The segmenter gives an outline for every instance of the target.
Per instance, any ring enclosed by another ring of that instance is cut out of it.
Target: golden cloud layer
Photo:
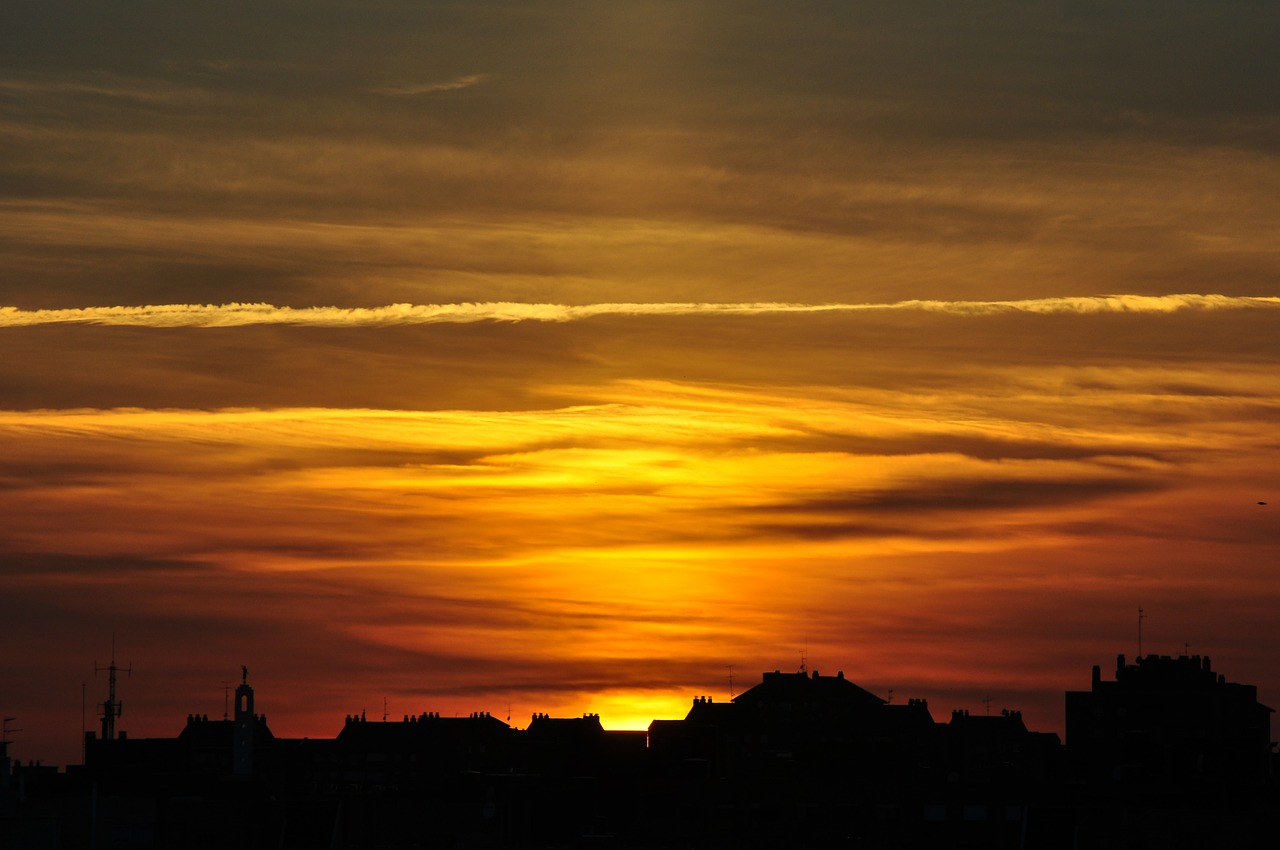
[[[1254,502],[1267,485],[1270,436],[1255,418],[1277,416],[1273,380],[1260,373],[1230,396],[1154,395],[1150,371],[1084,372],[1043,385],[1004,375],[1001,391],[739,390],[634,382],[598,389],[611,403],[532,411],[238,410],[15,411],[0,413],[0,436],[9,450],[0,464],[0,508],[8,520],[0,542],[14,557],[9,588],[27,598],[57,590],[65,606],[111,599],[141,625],[178,610],[200,622],[281,617],[343,655],[380,651],[402,660],[405,670],[385,674],[412,692],[409,672],[464,657],[476,673],[454,672],[451,686],[494,695],[484,677],[525,669],[626,676],[612,685],[565,682],[565,700],[609,701],[680,678],[655,657],[765,656],[806,636],[828,657],[859,645],[864,664],[938,686],[974,667],[939,653],[927,664],[907,651],[933,631],[899,636],[902,605],[936,618],[938,635],[969,626],[1013,633],[1029,624],[998,601],[1036,594],[1045,617],[1045,594],[1082,601],[1149,574],[1162,576],[1170,589],[1211,591],[1197,565],[1224,545],[1251,551],[1274,544],[1275,528]],[[1219,564],[1218,578],[1236,588],[1263,588],[1249,566]],[[248,607],[237,585],[256,589],[268,608]],[[1204,376],[1163,371],[1163,380],[1192,385]]]
[[[1280,306],[1280,296],[1237,296],[1184,294],[1157,296],[1131,294],[1031,299],[1012,301],[962,301],[912,300],[881,304],[703,303],[623,303],[576,305],[515,303],[511,302],[428,305],[396,304],[378,308],[286,307],[264,304],[118,306],[63,309],[25,310],[14,307],[0,307],[0,328],[70,323],[149,327],[224,327],[277,324],[302,326],[345,327],[498,321],[566,322],[605,316],[750,316],[784,314],[915,311],[970,315],[989,315],[1020,312],[1039,314],[1169,313],[1187,310],[1226,310],[1273,309]]]

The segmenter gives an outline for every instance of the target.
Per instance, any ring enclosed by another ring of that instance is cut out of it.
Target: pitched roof
[[[829,676],[823,677],[815,670],[810,676],[803,672],[785,673],[776,671],[764,674],[762,682],[733,699],[734,704],[764,707],[797,704],[810,704],[819,703],[847,708],[873,707],[885,705],[887,701],[864,689],[845,678],[842,670],[834,677]]]

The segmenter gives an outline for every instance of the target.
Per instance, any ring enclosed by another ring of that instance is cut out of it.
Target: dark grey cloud
[[[5,366],[0,366],[0,385],[7,408],[226,407],[336,407],[402,409],[526,409],[546,406],[536,388],[585,368],[591,370],[590,354],[566,339],[562,329],[548,326],[483,325],[430,328],[321,329],[301,334],[286,328],[230,328],[192,335],[183,330],[100,329],[88,333],[41,328],[1,335]]]
[[[1088,500],[1110,496],[1154,491],[1169,486],[1156,480],[1144,480],[1131,474],[1126,477],[1041,479],[984,479],[971,477],[959,482],[933,481],[916,486],[909,484],[900,488],[860,492],[789,503],[781,506],[766,506],[764,510],[785,513],[835,513],[856,512],[861,513],[935,511],[962,511],[1019,508],[1034,508]]]
[[[178,329],[46,326],[0,331],[0,395],[6,408],[355,407],[421,410],[468,409],[529,410],[610,399],[613,380],[656,380],[719,386],[829,387],[919,393],[962,389],[1033,422],[1046,414],[1087,423],[1101,400],[1136,393],[1217,404],[1220,411],[1267,422],[1277,414],[1247,375],[1262,374],[1280,359],[1280,343],[1269,311],[1156,315],[958,317],[933,314],[830,315],[731,317],[604,317],[570,324],[486,323],[408,327],[326,328],[262,327]],[[939,445],[977,456],[1070,457],[1093,450],[1069,444],[1043,445],[1030,435],[984,447],[990,436],[938,435]],[[895,453],[897,438],[828,435],[798,419],[792,426],[815,445]],[[1151,405],[1114,410],[1127,421],[1154,424],[1203,415],[1201,406]],[[1027,396],[1041,396],[1040,408],[1027,408]],[[769,357],[757,357],[763,339],[769,341]]]
[[[752,530],[770,537],[810,540],[873,539],[901,535],[919,539],[978,539],[990,533],[973,525],[973,516],[1014,511],[1030,511],[1165,490],[1173,486],[1172,482],[1132,477],[1054,479],[1049,477],[987,480],[971,477],[959,482],[940,480],[906,484],[892,489],[877,489],[738,508],[727,513],[748,521]],[[956,515],[971,517],[963,521],[947,520]]]

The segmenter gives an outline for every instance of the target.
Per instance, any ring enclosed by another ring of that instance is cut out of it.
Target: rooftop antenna
[[[988,717],[991,712],[991,708],[992,700],[990,696],[986,696],[982,701],[985,709],[985,713]]]
[[[801,663],[799,672],[803,674],[807,674],[807,640],[806,638],[804,648],[801,654]]]
[[[115,636],[113,632],[111,663],[106,667],[101,667],[95,662],[95,675],[105,669],[109,674],[109,691],[108,698],[100,707],[102,722],[102,739],[111,741],[115,736],[115,722],[122,714],[122,703],[116,699],[116,692],[117,672],[121,669],[117,665],[115,659]],[[126,674],[131,677],[132,667],[131,662],[129,667],[125,669]]]
[[[734,700],[735,696],[733,682],[733,669],[735,665],[729,664],[725,665],[728,671],[728,679],[730,700]]]
[[[231,684],[228,680],[223,682],[224,698],[224,715],[223,720],[225,721],[229,719],[229,696],[231,689]]]
[[[0,757],[6,760],[0,763],[0,769],[8,769],[9,765],[7,764],[8,754],[8,744],[13,743],[9,738],[10,733],[23,731],[20,729],[12,729],[9,724],[15,721],[17,717],[4,717],[0,729]],[[5,781],[8,782],[8,777],[5,777]]]
[[[1138,658],[1141,660],[1143,648],[1143,621],[1145,617],[1144,609],[1139,606],[1138,613]]]
[[[387,722],[388,716],[388,700],[384,695],[384,702],[383,723]]]

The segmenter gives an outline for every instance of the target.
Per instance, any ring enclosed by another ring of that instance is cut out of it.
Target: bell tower
[[[247,684],[247,666],[242,666],[242,683],[236,688],[233,743],[233,773],[238,778],[248,778],[252,776],[256,719],[254,713],[254,695],[252,687]]]

